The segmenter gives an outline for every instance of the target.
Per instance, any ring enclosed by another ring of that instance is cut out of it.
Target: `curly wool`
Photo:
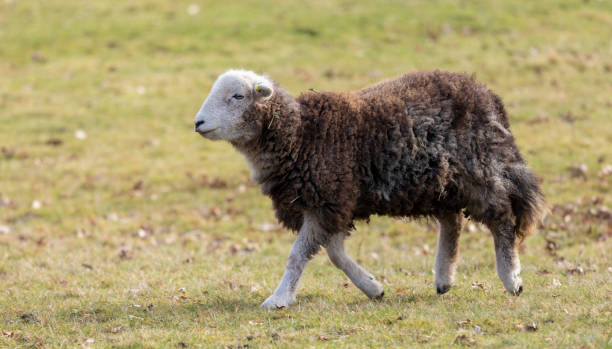
[[[487,224],[503,219],[511,219],[515,224],[515,235],[522,239],[536,222],[542,197],[536,178],[527,168],[510,132],[506,113],[499,97],[468,75],[436,71],[411,73],[353,92],[308,92],[294,98],[277,85],[272,99],[264,105],[255,104],[244,116],[245,127],[256,128],[258,136],[246,143],[233,142],[234,146],[245,155],[255,172],[254,177],[262,186],[263,193],[271,197],[277,217],[286,227],[297,231],[302,226],[304,211],[314,215],[329,234],[351,231],[355,219],[367,219],[374,214],[403,217],[432,216],[461,212],[475,220]]]

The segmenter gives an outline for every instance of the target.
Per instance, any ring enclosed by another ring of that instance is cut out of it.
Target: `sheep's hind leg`
[[[439,235],[435,260],[435,268],[434,283],[438,294],[443,294],[449,291],[454,281],[458,251],[458,242],[462,225],[462,217],[460,213],[445,213],[437,217],[440,225]]]
[[[488,226],[493,234],[495,248],[497,273],[504,285],[507,291],[514,295],[519,295],[523,291],[522,282],[520,275],[521,268],[515,238],[514,225],[508,221]]]
[[[307,263],[320,249],[320,245],[317,241],[318,231],[319,227],[313,219],[305,217],[304,222],[292,247],[287,261],[286,268],[281,281],[272,295],[261,304],[261,308],[274,309],[278,309],[286,307],[296,301],[296,291],[300,277]]]
[[[344,233],[338,233],[331,236],[330,239],[325,247],[328,255],[333,264],[344,272],[354,284],[370,298],[373,299],[378,299],[382,298],[384,294],[384,290],[382,286],[372,275],[362,268],[346,254],[344,246],[344,240],[346,236]]]

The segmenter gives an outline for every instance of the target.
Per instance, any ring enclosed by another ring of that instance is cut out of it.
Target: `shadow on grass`
[[[112,333],[112,329],[120,325],[127,328],[163,328],[169,330],[183,330],[195,326],[214,327],[213,318],[215,322],[273,319],[321,307],[339,307],[346,306],[355,310],[365,310],[380,307],[396,307],[400,305],[437,304],[442,297],[432,292],[406,294],[390,293],[380,300],[370,300],[364,294],[349,299],[337,298],[331,299],[328,294],[311,293],[298,295],[298,303],[287,309],[276,311],[269,311],[258,307],[266,297],[258,293],[246,295],[242,293],[223,295],[205,295],[195,298],[171,298],[167,297],[132,300],[124,300],[117,302],[102,301],[68,305],[48,311],[43,305],[38,309],[30,309],[27,316],[18,311],[4,315],[0,325],[8,328],[26,326],[32,328],[44,328],[50,326],[56,328],[91,326],[101,326],[103,332]]]
[[[107,301],[91,302],[87,304],[73,304],[51,310],[43,305],[25,311],[21,309],[10,310],[3,312],[0,326],[8,328],[16,326],[41,327],[51,326],[56,327],[62,327],[74,325],[85,325],[89,324],[104,325],[129,324],[132,328],[140,324],[148,326],[175,327],[171,324],[190,323],[204,321],[211,318],[230,317],[259,308],[259,300],[231,298],[217,297],[186,298],[182,299],[152,298],[131,301],[127,300],[115,303]]]

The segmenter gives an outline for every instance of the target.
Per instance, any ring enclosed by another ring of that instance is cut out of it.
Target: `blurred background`
[[[244,68],[267,74],[294,95],[307,90],[351,90],[415,70],[445,70],[471,73],[501,96],[507,106],[513,134],[530,167],[540,176],[551,212],[540,232],[528,242],[526,281],[568,284],[573,270],[591,279],[582,283],[586,289],[604,285],[611,262],[601,251],[609,251],[612,226],[609,176],[612,172],[612,7],[609,1],[590,0],[496,1],[441,0],[437,1],[162,1],[0,0],[0,291],[0,330],[22,334],[1,337],[9,345],[45,342],[59,345],[72,335],[89,344],[133,344],[131,336],[151,345],[202,326],[202,308],[180,308],[189,323],[154,328],[184,296],[206,303],[205,293],[236,302],[217,301],[219,316],[229,321],[232,309],[252,309],[273,290],[293,237],[277,225],[269,202],[255,186],[241,156],[228,145],[204,140],[193,132],[193,119],[216,77],[229,68]],[[406,222],[376,217],[370,225],[359,224],[351,249],[377,276],[383,275],[401,290],[410,289],[431,293],[430,273],[435,243],[435,222]],[[501,294],[494,272],[491,241],[479,226],[468,225],[464,253],[474,262],[459,271],[488,281]],[[144,326],[126,315],[149,318],[130,307],[132,296],[167,300],[167,310]],[[232,321],[210,331],[227,343],[235,343],[234,335],[245,329]],[[318,281],[338,284],[341,274],[333,274],[328,281],[306,277],[305,288],[332,300]],[[601,333],[601,315],[584,323],[592,337],[604,341],[609,329]],[[332,273],[328,262],[320,257],[314,261],[314,273]],[[609,297],[593,294],[592,299],[610,314]],[[416,279],[409,282],[396,263],[409,264]],[[392,342],[373,336],[370,343],[401,343],[391,334]],[[425,315],[421,326],[439,326]],[[86,320],[89,313],[108,322]],[[75,331],[75,326],[89,328],[90,334]],[[579,308],[576,312],[588,317],[589,311]],[[354,289],[349,297],[362,299]]]

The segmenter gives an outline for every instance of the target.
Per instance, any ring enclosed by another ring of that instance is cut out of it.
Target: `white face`
[[[273,92],[272,84],[269,80],[250,71],[236,70],[231,70],[219,76],[195,118],[195,131],[204,137],[213,140],[224,140],[229,141],[253,138],[255,131],[244,120],[245,113],[252,108],[255,103],[263,103],[272,96]]]

